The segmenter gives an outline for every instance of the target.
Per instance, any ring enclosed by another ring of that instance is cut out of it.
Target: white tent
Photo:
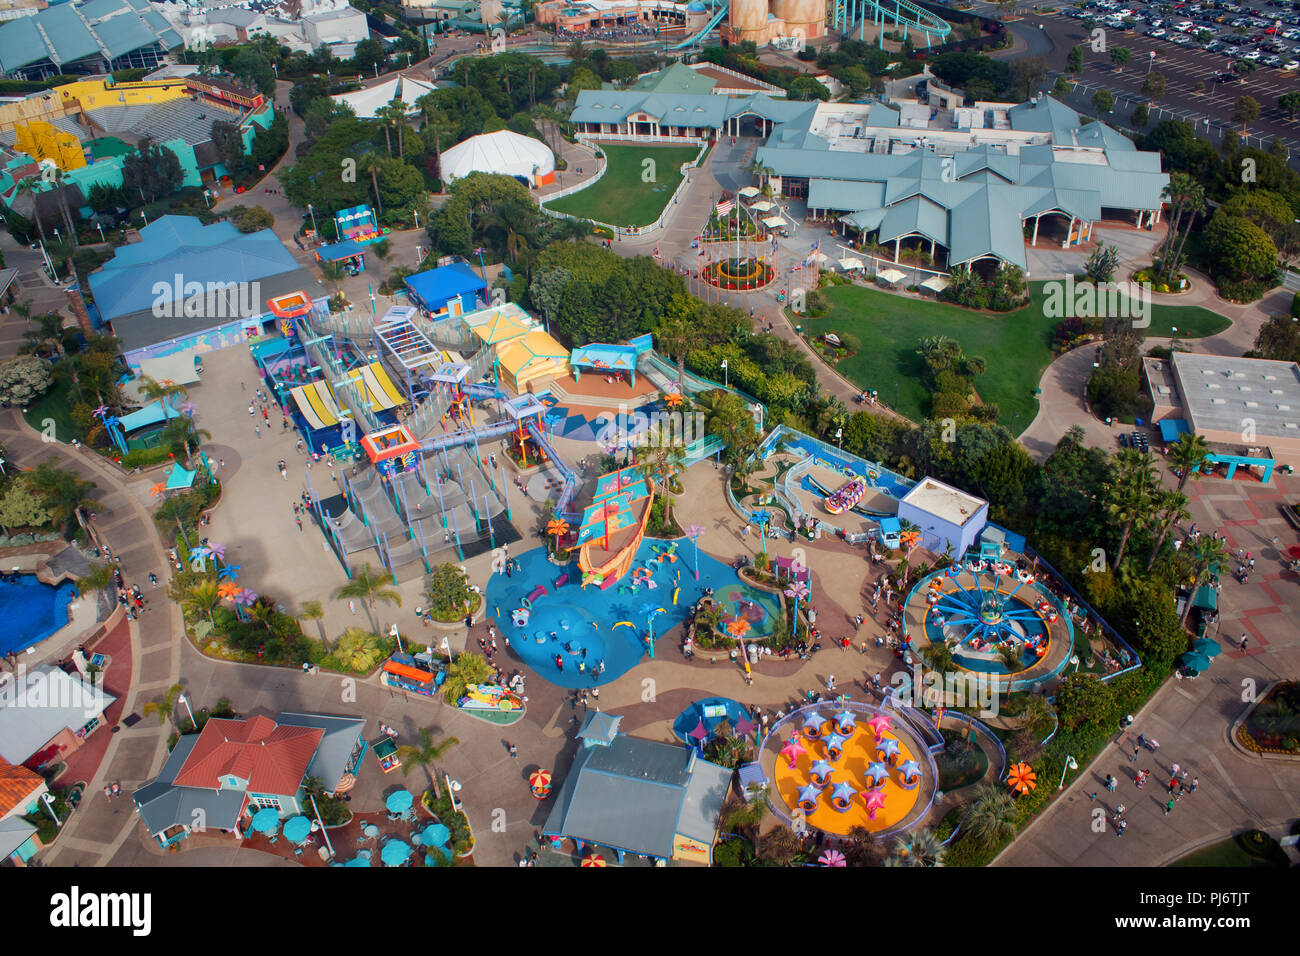
[[[554,158],[552,152],[540,140],[505,130],[472,137],[443,152],[441,159],[444,178],[448,183],[477,171],[525,178],[532,187],[549,184],[554,179]]]
[[[760,194],[760,190],[758,188],[751,186],[742,187],[738,192],[739,196],[745,199],[750,199]]]
[[[763,218],[762,221],[763,225],[770,229],[775,229],[785,225],[785,221],[783,217],[779,215],[774,215]]]
[[[395,78],[369,88],[350,93],[336,95],[331,98],[336,102],[346,104],[351,107],[358,118],[373,119],[377,117],[377,110],[387,105],[396,99],[400,99],[406,106],[408,115],[413,115],[420,111],[415,102],[420,98],[435,89],[435,85],[406,75],[400,75]]]
[[[775,204],[767,200],[763,200],[752,204],[750,208],[757,212],[766,212],[776,208]]]
[[[862,260],[854,257],[844,257],[839,260],[840,267],[845,270],[864,269],[864,264]]]
[[[882,281],[891,286],[895,286],[907,278],[907,274],[899,270],[891,269],[878,272],[878,278]]]

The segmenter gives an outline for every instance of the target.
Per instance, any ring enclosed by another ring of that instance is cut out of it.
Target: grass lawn
[[[1258,855],[1246,851],[1241,844],[1242,837],[1238,836],[1224,840],[1188,854],[1168,864],[1172,867],[1222,867],[1245,868],[1249,867],[1282,868],[1290,865],[1284,850],[1274,841],[1270,839],[1267,848]]]
[[[682,163],[692,160],[699,151],[699,147],[612,146],[602,145],[608,164],[605,174],[598,182],[578,192],[547,205],[555,211],[620,226],[646,226],[656,221],[683,178],[680,169]],[[644,162],[647,158],[654,161],[654,182],[643,182]]]
[[[897,403],[899,412],[918,422],[928,413],[929,394],[922,380],[923,365],[915,350],[923,337],[945,335],[959,342],[967,356],[983,356],[988,370],[974,382],[982,400],[1000,406],[1000,422],[1015,436],[1028,427],[1037,413],[1038,403],[1034,394],[1044,370],[1052,360],[1050,345],[1053,329],[1060,320],[1043,314],[1043,282],[1031,284],[1031,304],[1015,312],[986,315],[943,303],[890,294],[874,288],[844,285],[823,289],[833,307],[823,318],[793,317],[813,337],[828,332],[849,333],[861,340],[862,350],[839,363],[838,370],[858,386],[877,389],[883,403]],[[1180,338],[1187,339],[1218,333],[1230,325],[1230,321],[1202,307],[1157,305],[1152,307],[1147,336],[1168,338],[1174,325]]]
[[[39,431],[44,431],[46,419],[53,420],[55,427],[55,438],[61,442],[69,442],[75,435],[69,412],[69,393],[71,382],[55,383],[46,393],[28,406],[24,417],[29,425]]]

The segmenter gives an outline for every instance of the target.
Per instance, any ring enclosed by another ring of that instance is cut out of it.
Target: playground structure
[[[369,205],[364,204],[339,210],[332,218],[339,240],[364,245],[377,242],[389,233],[389,228],[379,226],[376,215]]]
[[[985,544],[943,571],[934,572],[917,583],[905,602],[904,639],[923,647],[928,643],[947,643],[957,667],[998,683],[1000,690],[1036,689],[1061,674],[1074,653],[1074,624],[1068,611],[1028,570],[1020,569]],[[1016,655],[1017,666],[1010,671],[1002,657],[1008,648]]]
[[[846,837],[854,827],[863,826],[879,838],[904,832],[918,826],[930,812],[940,778],[932,754],[943,747],[942,740],[929,724],[922,730],[908,716],[867,704],[842,699],[795,710],[772,727],[760,757],[760,765],[772,784],[768,800],[775,814],[797,830],[810,826],[832,837]]]
[[[595,582],[604,590],[628,573],[642,541],[653,501],[653,488],[637,468],[626,468],[598,477],[592,504],[584,510],[578,532],[579,566],[584,575],[584,585]]]

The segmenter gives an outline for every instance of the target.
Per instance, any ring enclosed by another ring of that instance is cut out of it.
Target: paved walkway
[[[1201,846],[1250,827],[1273,830],[1300,815],[1300,761],[1267,760],[1241,751],[1228,740],[1228,728],[1249,706],[1242,700],[1252,686],[1262,689],[1274,680],[1293,677],[1300,664],[1300,633],[1294,625],[1300,606],[1296,575],[1283,571],[1270,539],[1277,534],[1281,550],[1295,544],[1298,538],[1276,507],[1300,493],[1300,479],[1275,476],[1276,488],[1252,481],[1205,478],[1187,485],[1193,519],[1201,531],[1223,530],[1232,549],[1249,549],[1257,561],[1256,572],[1247,586],[1223,575],[1219,627],[1208,634],[1225,648],[1208,673],[1195,680],[1169,680],[1137,716],[1132,728],[1071,780],[1063,794],[1033,822],[994,863],[1005,866],[1161,866]],[[1171,765],[1176,762],[1199,780],[1198,792],[1182,797],[1171,816],[1163,813]],[[1122,801],[1130,824],[1122,840],[1111,827],[1099,834],[1091,829],[1094,790],[1102,794],[1101,805],[1109,814]],[[1142,750],[1137,763],[1128,760],[1138,733],[1154,737],[1161,743],[1157,754]],[[1132,776],[1139,769],[1150,769],[1153,777],[1143,791],[1136,790]],[[1102,783],[1109,772],[1122,780],[1116,794],[1106,794]],[[1249,635],[1247,652],[1234,649],[1243,632]]]

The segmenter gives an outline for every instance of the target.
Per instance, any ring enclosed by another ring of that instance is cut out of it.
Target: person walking
[[[1118,837],[1122,837],[1128,824],[1125,820],[1121,819],[1116,823],[1116,832]]]
[[[1138,758],[1139,754],[1139,747],[1136,745],[1134,745],[1133,750],[1129,758],[1129,762],[1136,762]]]
[[[1189,793],[1195,793],[1199,786],[1199,777],[1193,777],[1192,781],[1190,786]]]
[[[1179,773],[1180,769],[1180,764],[1174,762],[1170,767],[1172,776],[1177,777]]]
[[[1175,800],[1171,797],[1165,805],[1164,810],[1164,815],[1172,814],[1175,804]]]

